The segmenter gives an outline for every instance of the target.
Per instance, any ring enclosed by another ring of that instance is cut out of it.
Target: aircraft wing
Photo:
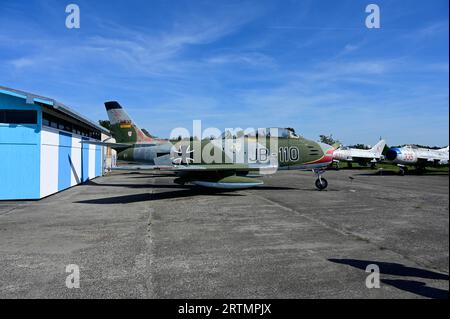
[[[83,140],[79,143],[85,144],[96,145],[109,147],[114,148],[128,148],[132,146],[131,144],[121,143],[117,143],[107,142],[95,141]]]
[[[179,165],[174,168],[174,171],[187,172],[222,172],[226,171],[243,172],[252,172],[256,171],[265,172],[269,172],[271,171],[276,172],[278,168],[278,164],[266,164],[256,163],[254,164],[217,164],[195,165]]]
[[[255,173],[262,175],[274,174],[278,168],[278,163],[275,164],[263,164],[259,163],[251,164],[222,164],[176,165],[169,166],[157,165],[141,165],[119,166],[113,170],[151,170],[170,171],[178,175],[174,182],[181,184],[189,183],[200,186],[224,189],[243,189],[262,185],[263,181],[255,179]],[[236,174],[241,171],[244,174]]]
[[[166,168],[167,167],[157,165],[118,165],[120,166],[112,167],[112,170],[117,171],[143,171],[160,170]],[[170,167],[168,166],[167,166],[168,169]]]
[[[380,158],[371,156],[369,157],[363,157],[353,156],[352,159],[352,161],[357,162],[374,163],[375,163],[381,160],[381,156]]]
[[[113,168],[113,170],[138,170],[136,171],[145,170],[162,170],[167,171],[192,173],[199,172],[223,172],[227,171],[242,172],[252,172],[257,171],[264,172],[264,171],[268,172],[272,170],[275,172],[278,168],[278,164],[260,164],[257,163],[253,164],[213,164],[191,165],[120,165]]]
[[[122,143],[118,143],[106,142],[96,141],[82,140],[80,143],[84,144],[97,145],[101,146],[110,147],[114,149],[124,149],[129,148],[133,146],[133,144]],[[159,144],[153,143],[147,143],[145,144],[134,144],[141,147],[144,146],[155,146]]]

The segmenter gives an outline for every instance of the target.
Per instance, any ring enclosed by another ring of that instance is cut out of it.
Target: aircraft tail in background
[[[153,141],[153,139],[143,133],[141,129],[137,126],[131,118],[117,101],[110,101],[104,103],[108,116],[111,126],[111,133],[118,143],[149,143]]]
[[[371,148],[371,151],[377,153],[375,154],[381,155],[383,151],[386,144],[386,141],[383,139],[376,144],[376,145]]]

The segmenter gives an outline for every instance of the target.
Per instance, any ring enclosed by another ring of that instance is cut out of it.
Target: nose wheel
[[[324,178],[320,178],[320,179],[318,178],[315,183],[316,188],[321,191],[322,190],[326,189],[328,186],[328,181]]]
[[[326,171],[322,170],[313,170],[313,171],[317,176],[317,180],[315,181],[315,185],[317,189],[321,191],[326,189],[328,186],[328,182],[324,177],[323,179],[322,174]]]

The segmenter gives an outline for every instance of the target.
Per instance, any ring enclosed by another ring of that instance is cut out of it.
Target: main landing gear
[[[321,191],[326,189],[328,186],[328,181],[324,178],[322,176],[323,173],[325,173],[325,170],[319,169],[314,169],[313,171],[317,176],[317,180],[315,181],[315,185],[317,189]]]
[[[404,176],[407,172],[408,174],[408,168],[405,166],[400,166],[399,164],[399,174],[400,176]]]

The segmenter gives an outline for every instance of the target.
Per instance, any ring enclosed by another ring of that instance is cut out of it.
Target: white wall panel
[[[77,184],[81,183],[82,175],[82,151],[81,153],[82,148],[81,139],[80,137],[72,136],[72,141],[71,158],[72,162],[71,177],[71,186],[77,185]]]
[[[58,132],[50,130],[43,128],[41,132],[40,172],[40,196],[44,197],[54,193],[58,191],[58,154],[59,136]]]
[[[95,174],[95,156],[96,156],[95,152],[96,146],[94,145],[89,145],[89,168],[88,166],[89,174],[88,172],[89,179],[92,179],[96,177]]]

